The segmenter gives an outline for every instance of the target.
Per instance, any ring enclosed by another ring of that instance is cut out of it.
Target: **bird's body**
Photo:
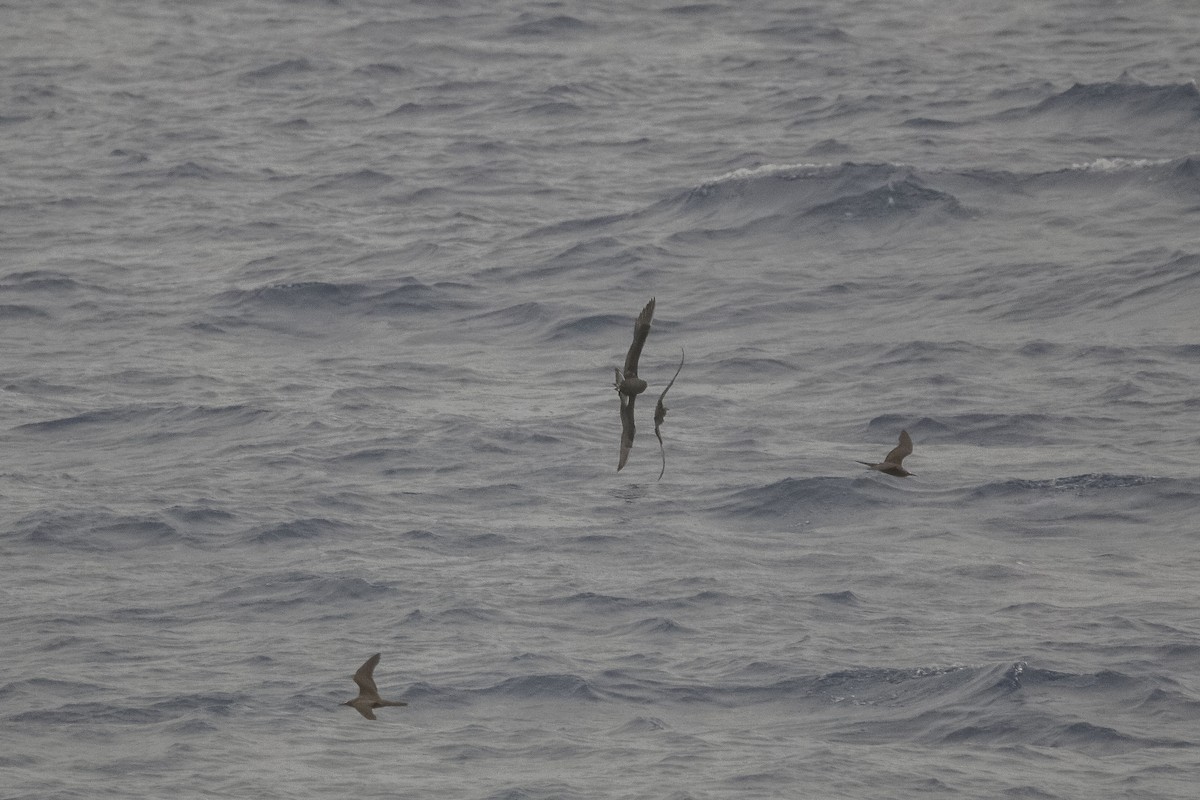
[[[899,444],[887,454],[882,462],[876,463],[861,461],[855,462],[865,465],[874,470],[898,477],[907,477],[913,475],[902,466],[903,459],[912,453],[913,449],[912,439],[906,430],[902,430],[899,437]]]
[[[648,383],[638,377],[638,363],[644,344],[649,334],[656,301],[652,297],[635,320],[633,340],[627,353],[623,369],[615,368],[616,375],[614,385],[619,397],[622,432],[618,471],[625,466],[633,443],[635,432],[634,407],[637,395],[645,391]]]
[[[374,667],[380,662],[381,654],[377,653],[367,660],[356,672],[353,677],[354,682],[358,685],[360,691],[357,697],[342,704],[355,708],[365,719],[376,720],[373,709],[389,706],[406,706],[407,702],[383,700],[380,696],[373,678]]]

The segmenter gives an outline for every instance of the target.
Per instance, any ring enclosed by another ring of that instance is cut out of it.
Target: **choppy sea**
[[[84,0],[0,3],[0,789],[2,798],[398,798],[493,800],[625,798],[1195,798],[1200,760],[1200,17],[1192,0],[678,2]],[[612,368],[623,360],[637,312],[653,296],[658,307],[639,370],[649,384],[629,465],[617,473],[620,427]],[[377,651],[380,693],[409,702],[369,723],[348,707],[355,668]],[[915,441],[907,479],[870,472],[905,428]],[[685,350],[687,362],[667,399],[664,477],[652,407]]]

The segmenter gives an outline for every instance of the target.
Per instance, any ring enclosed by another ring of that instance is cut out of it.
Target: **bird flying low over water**
[[[618,471],[625,466],[632,446],[635,433],[634,406],[637,395],[645,391],[648,383],[637,376],[638,364],[642,350],[649,333],[656,301],[652,297],[635,320],[633,340],[627,353],[623,371],[618,367],[614,368],[616,373],[615,386],[620,402],[620,417],[622,425],[622,432]]]
[[[671,380],[660,395],[656,407],[654,416],[655,428],[655,433],[660,445],[660,451],[662,455],[662,468],[660,471],[659,481],[665,472],[665,449],[660,432],[660,427],[664,421],[668,409],[664,403],[664,398],[678,376],[684,363],[685,354],[681,347],[681,359],[680,364]]]
[[[635,320],[633,340],[627,353],[623,370],[616,366],[614,386],[619,396],[622,431],[620,452],[617,470],[621,470],[625,465],[632,447],[636,429],[634,411],[636,397],[647,389],[647,382],[638,376],[638,362],[650,330],[656,300],[652,297]],[[654,416],[656,437],[659,441],[663,459],[663,467],[659,479],[665,471],[665,449],[663,449],[660,428],[667,412],[663,399],[684,365],[681,357],[680,366],[658,399]]]
[[[879,464],[856,460],[856,463],[864,464],[870,468],[887,474],[899,477],[906,477],[913,474],[902,467],[902,460],[913,452],[913,441],[906,430],[901,430],[898,446],[891,450]]]
[[[373,672],[382,655],[378,653],[368,659],[357,671],[352,678],[358,686],[360,691],[357,697],[343,704],[354,708],[368,720],[377,720],[373,709],[389,706],[407,706],[407,702],[383,700],[380,696],[373,678]]]

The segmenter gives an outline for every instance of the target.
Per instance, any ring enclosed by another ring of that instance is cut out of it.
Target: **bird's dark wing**
[[[883,462],[900,465],[905,457],[913,452],[913,445],[911,437],[906,430],[903,429],[899,437],[899,445],[889,452]]]
[[[621,404],[620,413],[622,425],[621,447],[617,471],[621,470],[626,464],[633,443],[635,432],[634,407],[636,396],[627,396],[620,395]]]
[[[667,410],[668,410],[664,403],[664,398],[678,376],[684,363],[685,355],[681,347],[681,362],[676,372],[666,387],[660,395],[658,399],[654,416],[655,428],[655,433],[660,445],[660,452],[662,456],[662,467],[659,478],[660,480],[665,471],[665,450],[660,431],[660,426],[664,422]]]
[[[360,714],[369,720],[377,720],[377,718],[371,709],[355,706],[356,710],[358,710]]]
[[[375,683],[373,679],[373,671],[380,660],[382,654],[378,653],[368,659],[358,670],[353,677],[354,682],[359,686],[361,694],[362,693],[378,696],[378,691]],[[375,717],[369,716],[367,717],[372,719]],[[364,716],[368,716],[365,711]]]
[[[633,340],[627,354],[624,366],[624,375],[636,375],[639,361],[642,350],[651,328],[651,322],[655,306],[655,299],[651,298],[638,316],[634,324],[634,331]]]

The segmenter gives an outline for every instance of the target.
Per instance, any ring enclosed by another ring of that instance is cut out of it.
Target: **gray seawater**
[[[670,2],[85,2],[0,4],[0,40],[0,558],[0,794],[6,799],[128,797],[331,798],[1193,798],[1200,760],[1200,467],[1200,236],[1200,17],[1192,2]],[[630,465],[616,473],[620,425],[611,382],[639,309],[653,295],[658,307],[640,371],[649,382]],[[381,693],[410,702],[369,723],[347,707],[354,669],[376,651]],[[905,427],[916,441],[908,480],[871,473],[853,462],[882,458]],[[650,415],[684,348],[688,360],[668,399],[664,479]]]

